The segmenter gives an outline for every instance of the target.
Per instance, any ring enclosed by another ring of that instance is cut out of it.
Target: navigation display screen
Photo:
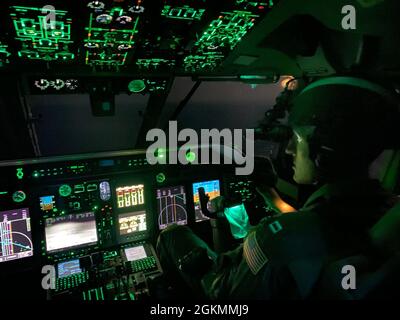
[[[168,226],[174,224],[182,225],[186,225],[188,220],[187,216],[186,205],[187,200],[184,186],[179,186],[167,188],[157,189],[157,200],[158,222],[159,228],[160,230],[164,229]]]
[[[33,256],[33,247],[31,231],[30,217],[28,208],[23,209],[18,209],[7,211],[0,211],[0,262],[4,262],[24,258]]]
[[[65,277],[82,272],[82,268],[81,270],[79,259],[74,259],[76,260],[72,260],[60,263],[57,266],[58,277],[61,278]]]

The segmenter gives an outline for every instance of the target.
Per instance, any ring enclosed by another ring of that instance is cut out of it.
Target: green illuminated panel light
[[[147,80],[147,87],[149,92],[155,92],[162,91],[166,90],[167,84],[167,80],[156,80],[158,81],[151,80]]]
[[[55,10],[55,21],[51,23],[46,22],[46,15],[42,15],[42,8],[27,7],[11,6],[12,11],[11,16],[16,33],[16,39],[21,45],[21,50],[18,51],[18,56],[23,59],[53,61],[67,61],[75,59],[75,55],[69,51],[69,45],[74,42],[71,39],[71,26],[72,20],[67,17],[68,11]]]
[[[67,197],[71,195],[72,193],[72,188],[68,185],[66,184],[59,187],[59,194],[63,197]]]
[[[82,173],[86,170],[86,166],[84,165],[75,165],[67,167],[68,168],[73,172],[71,173],[77,174]]]
[[[3,45],[1,41],[0,43],[0,67],[2,67],[4,65],[9,63],[9,59],[8,59],[11,55],[11,54],[8,50],[8,45],[4,44]]]
[[[220,53],[212,52],[208,52],[203,54],[197,55],[193,55],[187,56],[184,60],[184,66],[186,71],[192,71],[207,70],[214,69],[218,66],[220,65],[224,58],[224,55]]]
[[[130,167],[135,166],[133,167],[139,166],[143,166],[148,164],[147,159],[145,158],[143,159],[139,159],[129,160],[128,162],[128,166]]]
[[[138,59],[136,63],[139,68],[142,69],[156,69],[160,67],[174,67],[175,65],[175,61],[173,60],[162,59],[154,58],[149,58],[147,59]]]
[[[88,32],[87,40],[85,38],[85,45],[87,49],[86,54],[85,63],[89,65],[118,65],[120,66],[125,64],[128,54],[128,50],[133,47],[135,34],[138,33],[137,27],[139,21],[139,17],[134,18],[132,22],[134,26],[130,29],[113,29],[106,27],[92,27],[96,22],[96,16],[91,12],[90,16],[89,27],[85,28]],[[125,14],[123,9],[118,9],[114,8],[111,12],[102,14],[110,16],[115,15],[115,11],[119,13],[119,17],[123,17]]]
[[[215,50],[221,48],[227,48],[233,50],[247,33],[255,24],[255,19],[259,17],[259,16],[246,11],[235,11],[231,12],[223,12],[219,18],[211,22],[208,28],[196,43],[196,46],[203,51]]]
[[[166,17],[167,18],[182,20],[201,20],[202,17],[205,11],[205,9],[195,9],[188,6],[178,7],[173,7],[169,5],[165,5],[163,9],[162,10],[161,15]]]
[[[265,1],[261,1],[243,0],[236,0],[236,4],[239,5],[243,5],[246,7],[261,7],[259,6],[266,7],[272,7],[274,4],[273,0]]]
[[[24,176],[23,168],[17,168],[16,171],[16,177],[19,179],[17,180],[22,180]]]
[[[64,174],[63,168],[47,168],[49,169],[45,169],[35,170],[32,174],[33,177],[36,178],[44,177],[49,176],[55,176]]]

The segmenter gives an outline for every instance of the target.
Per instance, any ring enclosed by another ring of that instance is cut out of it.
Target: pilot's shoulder
[[[293,260],[322,255],[325,251],[323,235],[321,228],[321,223],[318,214],[312,211],[301,211],[294,213],[286,214],[264,219],[260,223],[249,237],[252,236],[268,258],[277,263],[286,263]]]
[[[298,211],[300,212],[289,213],[277,215],[272,217],[264,218],[256,228],[257,232],[260,232],[268,237],[279,238],[283,237],[283,235],[290,236],[288,235],[306,233],[311,230],[319,229],[320,223],[319,215],[313,211]]]

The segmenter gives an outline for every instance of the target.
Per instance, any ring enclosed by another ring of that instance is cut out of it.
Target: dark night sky
[[[41,96],[30,96],[29,101],[34,117],[41,115],[41,119],[36,123],[36,128],[41,151],[43,156],[130,149],[134,147],[142,121],[139,111],[144,112],[149,96],[135,95],[120,95],[116,97],[116,115],[112,117],[92,117],[88,95],[43,95]],[[275,98],[281,90],[280,84],[268,85],[259,85],[253,89],[250,85],[232,82],[203,82],[179,117],[178,119],[180,128],[207,129],[214,128],[221,129],[225,128],[238,129],[255,127],[262,118],[266,110],[274,105]],[[164,117],[169,117],[173,108],[184,98],[194,84],[190,78],[177,78],[172,88],[162,115]]]
[[[139,111],[144,111],[148,100],[148,96],[136,95],[120,95],[116,97],[116,115],[113,117],[92,117],[89,99],[89,95],[43,95],[41,96],[29,96],[29,102],[33,112],[33,116],[36,117],[41,114],[41,120],[37,121],[36,129],[39,141],[41,151],[43,156],[93,152],[132,149],[135,144],[142,120],[139,115]]]
[[[263,117],[267,109],[271,108],[275,104],[275,100],[277,96],[282,90],[279,84],[259,85],[253,89],[250,85],[237,82],[203,82],[178,119],[181,127],[197,129],[195,130],[216,128],[221,130],[225,128],[236,129],[254,128]]]

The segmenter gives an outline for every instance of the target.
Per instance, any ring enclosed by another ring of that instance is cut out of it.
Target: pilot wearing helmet
[[[208,298],[273,299],[304,299],[318,297],[321,274],[326,266],[335,261],[369,251],[369,239],[368,232],[395,203],[394,197],[383,190],[378,182],[369,178],[369,165],[385,149],[393,147],[396,142],[395,119],[399,118],[396,98],[387,90],[379,85],[362,79],[349,77],[334,77],[317,81],[309,85],[294,99],[289,118],[293,134],[286,151],[293,159],[294,180],[299,184],[315,185],[318,189],[299,211],[263,219],[258,225],[250,229],[244,243],[236,249],[218,256],[187,227],[173,226],[160,234],[158,245],[161,263],[167,273],[200,295]],[[266,200],[269,196],[268,188],[260,186],[259,191]]]

